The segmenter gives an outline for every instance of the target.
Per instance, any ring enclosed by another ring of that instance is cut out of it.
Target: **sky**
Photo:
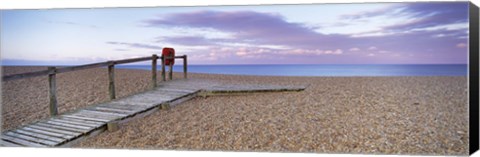
[[[163,47],[174,47],[177,55],[188,54],[189,64],[466,64],[468,53],[468,2],[429,2],[405,3],[372,3],[288,5],[185,7],[112,8],[94,9],[2,10],[0,15],[1,25],[0,55],[3,65],[74,65],[137,57],[143,57],[161,53]]]

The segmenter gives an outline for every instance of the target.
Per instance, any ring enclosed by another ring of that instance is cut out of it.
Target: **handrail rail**
[[[114,71],[114,66],[118,64],[123,64],[137,62],[152,60],[152,86],[154,89],[157,85],[157,59],[161,59],[162,73],[162,80],[166,82],[165,67],[165,63],[167,59],[183,59],[183,64],[184,78],[187,78],[187,55],[177,56],[168,56],[164,57],[162,56],[158,57],[155,53],[150,57],[143,57],[108,61],[81,65],[77,66],[61,67],[48,67],[48,70],[46,70],[31,72],[2,76],[2,81],[8,81],[28,78],[42,76],[48,76],[49,83],[50,109],[50,115],[53,116],[57,115],[56,83],[56,74],[61,73],[94,68],[103,67],[108,66],[109,90],[110,98],[115,100]],[[170,62],[169,69],[169,79],[172,80],[173,66],[172,62]]]
[[[137,58],[133,58],[129,59],[117,60],[102,62],[88,64],[76,66],[72,66],[66,67],[57,68],[55,73],[61,73],[74,71],[88,69],[93,68],[104,67],[112,64],[116,65],[117,64],[125,64],[129,63],[145,61],[152,60],[152,57],[141,57]],[[15,74],[4,76],[2,76],[2,81],[7,81],[21,79],[47,75],[50,73],[50,70],[44,70],[40,71],[30,72],[25,73]],[[175,56],[174,59],[183,58],[187,55],[183,55],[185,56]],[[157,59],[163,59],[161,56],[156,58]],[[173,58],[167,57],[165,59],[171,59]]]

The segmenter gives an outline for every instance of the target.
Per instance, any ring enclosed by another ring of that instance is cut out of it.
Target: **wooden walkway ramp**
[[[199,95],[226,93],[261,92],[300,91],[304,90],[306,87],[291,87],[271,85],[267,85],[237,84],[239,85],[224,84],[208,80],[190,79],[177,80],[164,82],[153,90],[114,100],[107,103],[99,104],[39,121],[31,124],[19,127],[15,129],[3,132],[1,136],[0,146],[41,147],[70,146],[87,137],[96,135],[106,130],[108,124],[122,123],[132,119],[145,116],[161,108],[168,108]]]

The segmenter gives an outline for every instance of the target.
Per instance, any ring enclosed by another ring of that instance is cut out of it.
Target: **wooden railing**
[[[51,117],[58,114],[57,106],[56,89],[56,74],[61,73],[94,68],[103,67],[108,67],[109,89],[110,99],[114,99],[117,97],[115,96],[114,69],[115,65],[122,64],[137,62],[152,60],[152,88],[155,88],[157,85],[157,59],[161,59],[162,75],[162,80],[166,81],[165,63],[167,59],[183,59],[183,66],[184,78],[187,78],[187,55],[179,56],[158,56],[155,54],[150,57],[144,57],[136,58],[121,60],[117,60],[95,63],[82,65],[78,66],[62,67],[48,67],[47,70],[32,72],[3,76],[1,80],[6,81],[35,77],[48,75],[49,87],[49,92],[50,104],[49,109]],[[173,67],[172,62],[170,62],[169,69],[169,80],[172,80],[173,76]]]

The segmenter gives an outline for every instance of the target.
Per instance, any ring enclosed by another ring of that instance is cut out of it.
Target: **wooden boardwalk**
[[[270,85],[236,84],[238,85],[224,84],[208,80],[190,79],[183,79],[163,82],[153,90],[114,100],[107,103],[99,104],[39,121],[34,123],[3,132],[1,136],[0,145],[5,146],[34,147],[52,147],[59,146],[63,147],[70,146],[87,137],[96,135],[106,130],[108,124],[124,123],[133,118],[137,118],[142,117],[162,108],[168,108],[199,95],[259,92],[301,91],[306,87],[293,87]]]

